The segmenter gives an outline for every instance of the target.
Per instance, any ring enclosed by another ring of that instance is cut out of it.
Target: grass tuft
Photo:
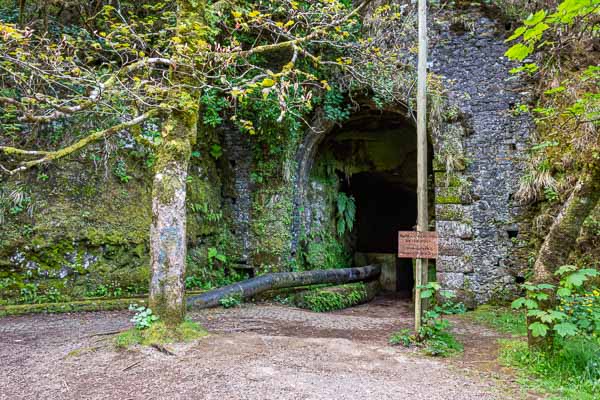
[[[520,383],[526,387],[532,388],[538,391],[548,393],[552,399],[577,400],[592,400],[600,398],[600,342],[582,338],[572,338],[560,344],[554,352],[544,352],[529,349],[526,342],[521,340],[501,340],[500,360],[503,364],[517,369],[520,379]]]
[[[527,336],[527,327],[525,313],[521,311],[516,311],[506,307],[486,305],[481,305],[476,310],[466,313],[464,316],[474,321],[495,329],[503,333],[509,333],[514,335],[523,336]]]
[[[161,321],[152,324],[149,328],[141,330],[136,328],[133,328],[119,334],[116,338],[116,346],[120,348],[127,348],[136,345],[141,345],[146,346],[160,344],[165,344],[187,342],[200,338],[208,334],[200,325],[192,321],[185,321],[174,328],[169,328]]]

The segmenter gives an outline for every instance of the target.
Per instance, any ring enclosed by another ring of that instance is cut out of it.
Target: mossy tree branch
[[[13,175],[39,165],[60,159],[75,153],[90,144],[109,137],[119,132],[136,126],[158,114],[158,110],[151,110],[126,122],[121,123],[106,129],[89,134],[80,140],[68,146],[58,150],[52,151],[42,151],[26,150],[8,146],[0,146],[0,151],[6,155],[29,156],[43,156],[43,157],[28,161],[21,162],[18,167],[13,169],[1,168],[10,175]]]

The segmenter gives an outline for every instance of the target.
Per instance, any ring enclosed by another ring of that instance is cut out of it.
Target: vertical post
[[[428,210],[427,187],[427,136],[426,113],[427,105],[426,101],[427,69],[427,5],[426,0],[418,0],[418,80],[417,103],[417,175],[418,183],[417,188],[418,210],[417,231],[423,232],[428,230]],[[420,286],[427,284],[428,268],[428,263],[427,259],[418,258],[416,262],[415,285],[415,330],[417,335],[421,327],[423,308]]]

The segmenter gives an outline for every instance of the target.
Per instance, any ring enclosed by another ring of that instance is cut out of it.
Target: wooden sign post
[[[438,239],[437,232],[400,231],[398,234],[398,258],[425,259],[436,259],[438,254]]]
[[[417,76],[418,80],[417,87],[417,192],[418,207],[417,230],[422,233],[428,231],[427,171],[427,126],[426,122],[427,98],[427,11],[427,5],[426,0],[418,0],[418,61]],[[421,327],[422,313],[421,287],[427,283],[428,276],[427,259],[418,257],[416,261],[415,286],[415,334],[418,335]]]

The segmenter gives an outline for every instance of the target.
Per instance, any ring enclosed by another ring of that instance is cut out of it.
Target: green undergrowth
[[[416,333],[407,328],[393,333],[389,338],[390,345],[401,345],[405,347],[415,346],[423,351],[426,355],[440,357],[448,357],[463,352],[464,346],[459,342],[451,331],[451,324],[444,316],[456,314],[462,314],[466,311],[464,304],[453,301],[455,295],[448,291],[442,291],[440,285],[436,282],[429,282],[428,284],[421,287],[423,289],[421,293],[422,298],[429,299],[430,303],[428,308],[424,313],[420,330]]]
[[[348,284],[326,288],[319,288],[298,294],[292,297],[290,302],[298,307],[310,309],[315,312],[325,312],[343,309],[357,305],[368,301],[369,297],[367,286],[362,282]]]
[[[119,334],[116,338],[115,343],[118,348],[127,348],[136,345],[141,345],[146,346],[167,344],[174,343],[189,342],[209,334],[198,323],[187,320],[174,328],[170,329],[161,321],[156,322],[146,329],[133,328]]]
[[[571,338],[561,343],[554,352],[545,352],[529,349],[526,342],[522,340],[500,340],[500,362],[517,370],[520,385],[547,394],[550,399],[579,400],[591,400],[600,398],[600,342],[582,338]]]
[[[500,332],[521,336],[527,335],[526,318],[524,312],[513,310],[507,307],[487,305],[481,305],[476,310],[465,313],[464,318],[470,319],[494,329]]]
[[[145,298],[126,298],[122,299],[101,299],[77,301],[62,303],[23,304],[19,305],[0,306],[0,317],[14,315],[18,315],[42,313],[61,313],[72,312],[95,311],[106,311],[123,310],[128,308],[130,304],[134,301],[140,304],[145,304]]]

